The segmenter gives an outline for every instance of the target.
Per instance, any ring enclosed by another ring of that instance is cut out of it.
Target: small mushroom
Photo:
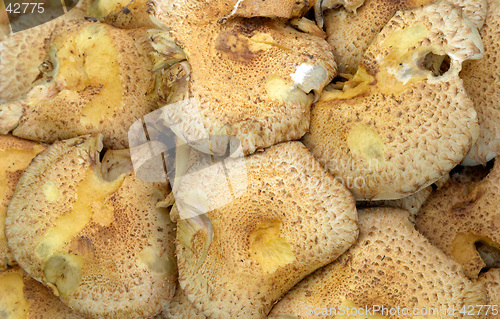
[[[334,311],[348,308],[351,312],[345,315],[353,315],[355,310],[359,317],[368,318],[366,310],[378,307],[379,312],[373,311],[374,318],[391,318],[398,319],[415,318],[414,315],[433,315],[429,313],[412,313],[413,309],[425,310],[438,309],[440,314],[434,313],[435,318],[457,318],[459,309],[483,305],[487,302],[486,291],[482,285],[473,282],[466,278],[460,265],[433,246],[415,229],[409,218],[409,213],[403,210],[394,208],[376,208],[359,211],[360,225],[360,235],[357,243],[336,261],[322,268],[304,279],[274,306],[269,318],[288,318],[279,316],[286,313],[294,318],[337,318]],[[485,309],[475,308],[474,314],[467,318],[484,318]],[[399,309],[398,313],[381,312],[382,307],[389,309]],[[455,316],[444,314],[451,308],[455,308]],[[402,312],[403,308],[407,309],[407,313]]]
[[[500,107],[498,102],[500,98],[500,64],[497,59],[500,59],[500,37],[498,31],[500,27],[500,2],[488,0],[488,13],[485,23],[480,32],[484,45],[484,58],[476,61],[468,61],[464,63],[463,69],[460,75],[464,82],[464,86],[467,93],[474,103],[475,108],[478,114],[479,123],[481,128],[479,137],[476,143],[472,147],[465,160],[465,164],[483,164],[500,154]]]
[[[491,269],[484,273],[479,276],[478,282],[483,283],[486,287],[488,294],[489,303],[487,303],[493,307],[490,307],[488,315],[487,314],[486,319],[499,319],[500,315],[497,307],[500,305],[500,268]]]
[[[0,295],[0,318],[11,319],[27,318],[25,319],[47,318],[82,319],[87,318],[73,310],[63,303],[56,297],[45,286],[33,279],[18,267],[16,267],[5,271],[0,272],[0,291],[3,291]]]
[[[174,251],[174,224],[169,220],[168,210],[154,207],[169,193],[167,184],[141,182],[131,170],[130,159],[123,156],[128,150],[108,151],[103,158],[103,163],[99,162],[102,145],[102,135],[88,135],[55,143],[34,159],[20,178],[7,212],[6,233],[9,248],[21,267],[32,277],[48,286],[56,296],[73,309],[93,318],[150,317],[159,313],[164,303],[171,299],[175,291],[176,265]]]
[[[354,193],[357,200],[379,200],[398,199],[412,194],[432,184],[446,174],[464,158],[479,134],[479,128],[473,104],[466,94],[458,74],[463,60],[480,58],[482,54],[482,45],[477,29],[462,17],[460,9],[446,2],[437,3],[410,11],[399,11],[382,30],[367,51],[355,76],[343,84],[343,90],[325,90],[311,109],[311,121],[310,132],[302,139],[311,152],[329,172],[340,180]],[[450,62],[449,69],[442,75],[436,74],[425,65],[436,56],[449,56]]]
[[[87,14],[88,16],[97,18],[103,22],[119,28],[127,29],[142,28],[142,27],[149,28],[153,28],[155,26],[149,17],[148,8],[148,0],[89,0],[87,3]]]
[[[180,137],[189,143],[215,136],[233,136],[240,140],[244,154],[251,154],[257,150],[285,141],[299,139],[308,130],[310,105],[323,88],[336,75],[336,66],[329,46],[324,39],[299,31],[280,20],[235,18],[223,23],[216,22],[231,11],[224,2],[206,1],[193,1],[181,4],[163,1],[153,3],[153,13],[159,25],[171,31],[165,31],[184,51],[190,66],[189,87],[186,98],[167,107],[172,111],[165,115],[168,124],[177,126]],[[225,153],[225,149],[211,152],[221,155]]]
[[[500,161],[495,161],[493,169],[487,177],[478,182],[462,183],[451,180],[446,186],[432,194],[417,216],[416,221],[416,227],[433,244],[464,266],[465,272],[470,278],[476,278],[485,264],[474,245],[481,244],[496,250],[500,250],[500,202]]]
[[[7,246],[7,241],[5,237],[5,221],[8,204],[11,198],[14,193],[17,182],[22,173],[30,163],[33,158],[46,147],[40,144],[20,139],[7,135],[0,135],[0,270],[5,270],[8,265],[14,265],[15,261]]]
[[[179,214],[177,224],[177,253],[180,285],[193,305],[209,318],[265,318],[274,303],[306,275],[334,260],[356,241],[357,233],[357,217],[354,200],[349,192],[323,169],[300,142],[288,142],[273,146],[262,152],[244,158],[228,159],[213,164],[211,156],[202,154],[197,162],[190,166],[174,193]]]

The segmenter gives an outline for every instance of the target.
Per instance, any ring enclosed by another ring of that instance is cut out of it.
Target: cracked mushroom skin
[[[52,319],[56,318],[73,319],[82,319],[87,318],[76,312],[67,306],[51,293],[49,289],[30,277],[21,269],[17,267],[0,273],[0,290],[8,293],[0,295],[0,314],[1,318],[10,319]]]
[[[484,165],[488,161],[500,154],[500,107],[498,102],[500,99],[500,66],[498,62],[500,55],[500,2],[488,0],[488,14],[486,18],[485,25],[481,28],[480,32],[484,45],[484,58],[476,61],[468,61],[464,63],[463,69],[460,75],[464,82],[464,86],[467,93],[474,103],[477,112],[481,130],[478,140],[472,147],[466,158],[473,161]]]
[[[128,147],[127,129],[136,119],[155,110],[157,106],[156,73],[152,71],[152,62],[148,56],[152,49],[146,29],[122,30],[105,24],[84,22],[80,23],[68,23],[63,27],[58,28],[51,38],[46,59],[41,67],[44,73],[42,81],[29,92],[26,98],[9,104],[24,110],[18,125],[13,131],[13,135],[31,140],[51,143],[57,140],[72,138],[80,135],[98,132],[104,134],[104,145],[109,148],[120,149]]]
[[[496,305],[496,306],[500,305],[500,268],[493,268],[484,273],[479,276],[478,282],[483,283],[486,287],[488,294],[489,302],[488,304],[493,306]],[[493,314],[493,311],[489,311],[491,312],[486,316],[486,319],[500,319],[500,313]]]
[[[472,282],[463,274],[461,266],[431,244],[417,231],[409,220],[409,212],[394,208],[373,208],[359,211],[360,231],[358,242],[336,261],[317,271],[303,280],[274,306],[269,318],[318,318],[310,309],[337,309],[341,306],[363,310],[377,305],[389,308],[425,309],[436,308],[440,309],[439,316],[433,318],[484,318],[484,312],[476,308],[473,316],[454,315],[443,315],[443,310],[453,306],[457,309],[477,305],[485,305],[487,301],[486,292],[483,285]],[[372,318],[383,319],[430,318],[426,316],[411,316],[411,309],[410,316],[401,314],[390,316],[374,313]],[[333,311],[321,314],[321,318],[338,318]]]
[[[201,1],[188,5],[183,5],[173,2],[154,2],[153,13],[158,21],[171,29],[170,34],[184,51],[190,66],[187,99],[182,101],[190,107],[173,107],[174,111],[169,117],[169,122],[178,123],[180,137],[189,143],[194,140],[220,135],[235,136],[240,140],[246,155],[280,142],[299,139],[309,129],[309,108],[315,97],[336,74],[336,66],[330,47],[324,39],[299,31],[277,19],[231,19],[224,23],[217,23],[221,18],[227,16],[231,10],[221,2]]]
[[[380,33],[367,51],[355,76],[343,85],[343,90],[325,90],[320,99],[312,106],[310,131],[302,140],[319,161],[330,173],[343,182],[354,193],[357,200],[383,200],[398,199],[412,194],[432,184],[446,174],[462,160],[477,139],[479,132],[478,120],[472,102],[467,95],[458,74],[463,60],[480,58],[482,54],[482,44],[477,29],[464,19],[460,10],[446,2],[438,2],[432,5],[410,11],[399,11]],[[450,60],[449,69],[442,75],[433,70],[432,63],[437,55]]]
[[[7,266],[11,266],[15,264],[13,257],[8,248],[5,233],[5,221],[8,204],[15,190],[17,182],[22,173],[30,163],[33,158],[39,153],[45,149],[45,146],[30,141],[26,141],[9,135],[0,135],[0,270],[5,270]]]
[[[427,5],[432,4],[436,0],[366,0],[362,6],[354,13],[348,12],[342,8],[334,10],[329,10],[325,12],[325,24],[327,40],[332,46],[338,66],[339,73],[343,73],[354,74],[364,54],[376,36],[398,10],[410,10]],[[487,8],[486,0],[451,0],[449,2],[463,8],[463,12],[471,19],[477,28],[481,28],[484,22],[486,16]]]
[[[496,251],[500,251],[500,213],[498,209],[500,196],[500,161],[495,161],[493,169],[487,177],[478,182],[462,183],[451,180],[446,186],[432,194],[417,216],[416,221],[416,227],[433,244],[464,266],[465,273],[471,278],[477,278],[485,263],[476,249],[476,245],[480,244]]]
[[[87,15],[97,18],[101,21],[116,27],[126,29],[143,28],[141,27],[152,28],[155,26],[149,17],[148,8],[148,0],[89,0],[87,3]]]
[[[173,297],[176,281],[174,230],[167,211],[154,206],[167,195],[167,184],[141,182],[135,178],[126,150],[107,152],[99,164],[100,151],[102,147],[102,136],[89,135],[55,143],[38,156],[21,176],[7,212],[6,232],[9,248],[21,267],[32,277],[46,285],[66,304],[80,313],[96,318],[141,318],[154,316],[160,312],[163,304]]]
[[[265,318],[275,302],[305,276],[322,266],[334,260],[356,241],[357,233],[357,215],[353,196],[320,166],[300,142],[285,142],[245,158],[242,164],[235,159],[227,159],[225,167],[214,165],[199,171],[200,175],[189,175],[190,171],[203,167],[203,160],[189,168],[174,192],[180,217],[196,215],[190,218],[179,219],[177,223],[177,253],[180,285],[193,305],[209,318]],[[229,182],[234,188],[246,184],[241,195],[228,203],[219,203],[220,199],[228,196],[227,190],[220,186]],[[247,168],[246,174],[239,175],[238,169]],[[210,156],[204,155],[205,159],[210,160]]]

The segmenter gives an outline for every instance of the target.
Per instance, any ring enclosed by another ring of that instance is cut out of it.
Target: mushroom
[[[21,268],[15,267],[0,273],[0,291],[9,293],[0,293],[0,314],[1,318],[10,319],[24,318],[28,319],[43,318],[85,319],[85,317],[70,308],[64,304],[45,287],[25,273]]]
[[[12,108],[12,104],[23,109],[23,114],[12,134],[27,139],[51,143],[59,139],[71,138],[84,134],[101,132],[104,136],[104,146],[111,148],[126,148],[128,144],[127,129],[136,119],[156,109],[158,95],[156,85],[158,73],[152,72],[153,63],[148,55],[153,50],[150,44],[149,35],[146,29],[123,30],[99,23],[80,22],[67,24],[58,28],[51,38],[47,57],[41,67],[44,74],[42,81],[29,92],[27,98],[6,104]]]
[[[479,123],[481,128],[479,137],[476,143],[472,147],[465,160],[465,164],[483,164],[500,154],[500,106],[497,104],[500,99],[500,89],[498,84],[500,81],[500,66],[498,62],[500,51],[500,39],[498,32],[500,25],[500,2],[488,0],[488,13],[485,24],[480,31],[481,36],[483,40],[485,53],[484,58],[476,61],[468,61],[463,65],[463,69],[460,75],[464,82],[464,86],[467,93],[474,103],[475,108],[478,114]]]
[[[168,125],[177,125],[179,137],[189,143],[215,136],[230,136],[238,138],[243,148],[243,153],[248,154],[283,141],[298,139],[308,130],[310,104],[336,73],[336,67],[330,47],[324,39],[298,31],[281,20],[235,18],[223,23],[216,22],[229,14],[230,9],[223,2],[209,1],[193,1],[189,3],[174,1],[153,3],[153,14],[160,23],[171,31],[165,31],[165,37],[172,36],[185,53],[190,67],[189,86],[185,98],[170,105],[164,117]],[[225,146],[209,152],[220,155],[225,154]]]
[[[6,135],[0,135],[0,270],[5,270],[7,266],[11,266],[15,264],[13,257],[8,248],[5,236],[5,221],[8,204],[14,192],[18,180],[22,173],[30,163],[33,158],[45,148],[45,146]]]
[[[287,314],[292,318],[317,318],[319,314],[323,318],[334,318],[336,310],[350,311],[345,318],[356,313],[361,317],[369,318],[366,309],[373,310],[373,318],[394,318],[401,319],[412,318],[416,315],[430,315],[434,318],[456,318],[460,308],[478,305],[484,305],[487,301],[484,287],[466,278],[460,265],[433,246],[415,229],[409,218],[409,213],[403,210],[394,208],[373,208],[359,211],[360,227],[360,235],[357,243],[336,261],[322,268],[304,279],[274,306],[269,318],[285,318],[280,316]],[[476,308],[473,315],[467,318],[484,318],[484,310]],[[438,309],[439,313],[412,313],[413,309],[432,311]],[[456,316],[444,312],[454,307]],[[399,311],[394,314],[393,309]]]
[[[164,308],[162,314],[164,318],[169,319],[205,319],[206,317],[196,308],[192,304],[189,300],[185,295],[181,287],[177,285],[175,294],[173,298]]]
[[[55,295],[74,310],[95,318],[150,317],[159,313],[164,303],[171,299],[174,293],[176,275],[174,235],[174,226],[168,215],[168,211],[154,206],[168,194],[167,184],[141,182],[135,177],[126,150],[106,152],[101,163],[99,161],[102,144],[102,135],[88,135],[68,140],[56,142],[37,157],[21,176],[7,212],[6,232],[9,248],[21,267],[32,277],[49,287]]]
[[[111,25],[115,27],[127,29],[142,28],[142,27],[149,28],[153,28],[155,26],[149,17],[148,8],[148,0],[89,0],[87,3],[87,15],[97,18],[101,21]]]
[[[177,221],[177,252],[180,286],[193,305],[209,318],[265,318],[273,305],[291,288],[308,274],[336,259],[355,242],[357,235],[357,217],[354,200],[348,190],[327,173],[300,142],[285,142],[244,158],[227,158],[213,162],[211,156],[197,152],[198,160],[189,167],[174,192],[178,212]]]
[[[491,269],[484,273],[479,276],[478,282],[483,283],[486,287],[488,293],[489,303],[487,303],[493,307],[490,307],[489,312],[486,317],[486,319],[499,319],[500,317],[499,311],[497,307],[500,305],[500,268]]]
[[[465,272],[470,278],[476,278],[485,264],[478,252],[475,245],[481,244],[496,250],[500,250],[500,202],[500,161],[496,161],[492,171],[482,180],[478,182],[462,183],[451,180],[446,186],[432,194],[417,216],[416,221],[416,227],[429,241],[455,260],[464,266]]]
[[[364,3],[356,12],[352,13],[342,8],[335,10],[329,10],[325,12],[325,24],[327,36],[327,41],[332,45],[338,66],[339,73],[343,73],[354,74],[365,52],[377,35],[397,11],[402,10],[410,10],[433,3],[436,0],[366,0]],[[481,28],[486,16],[487,7],[486,0],[450,0],[449,2],[463,8],[464,14],[471,19],[473,23],[477,28]]]
[[[464,158],[480,132],[473,104],[466,94],[458,74],[463,60],[480,58],[482,54],[482,45],[477,29],[464,19],[460,10],[447,2],[437,3],[410,11],[399,11],[379,34],[365,54],[356,74],[352,79],[344,83],[342,90],[325,90],[320,99],[312,106],[310,131],[302,140],[324,167],[347,186],[354,193],[357,200],[375,200],[398,199],[412,194],[432,184],[446,174]],[[436,74],[425,66],[436,55],[450,57],[450,68],[442,75]]]

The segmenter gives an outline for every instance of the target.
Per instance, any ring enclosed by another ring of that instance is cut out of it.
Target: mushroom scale
[[[437,3],[410,11],[399,11],[380,33],[366,52],[356,75],[343,85],[343,90],[325,90],[320,99],[312,106],[310,132],[304,136],[303,141],[313,154],[328,171],[344,183],[354,193],[357,200],[374,200],[397,199],[410,195],[432,184],[447,173],[462,160],[478,137],[479,129],[476,113],[458,75],[463,60],[480,58],[482,54],[482,44],[477,30],[462,15],[461,11],[447,2]],[[451,60],[449,70],[442,75],[436,75],[425,67],[426,57],[447,54]]]
[[[17,182],[22,173],[30,163],[33,158],[39,153],[45,149],[44,145],[24,140],[8,135],[0,135],[0,270],[5,270],[7,266],[11,266],[15,264],[12,254],[10,253],[5,235],[5,221],[8,205],[16,187]]]
[[[205,319],[206,317],[196,308],[193,305],[186,296],[183,291],[181,287],[177,285],[175,294],[172,300],[166,304],[162,313],[163,318],[168,319]]]
[[[481,274],[477,282],[483,283],[486,287],[488,294],[489,301],[489,305],[498,307],[500,304],[500,268],[489,269],[486,273]],[[486,319],[500,319],[500,313],[497,311],[493,311],[494,309],[493,306],[486,317]]]
[[[500,161],[495,161],[493,169],[484,179],[478,182],[461,183],[451,180],[446,186],[432,194],[417,216],[416,221],[416,227],[434,245],[464,266],[465,273],[471,278],[476,278],[485,264],[476,249],[476,244],[481,243],[500,252],[500,212],[498,208],[500,204]]]
[[[500,57],[500,2],[488,0],[488,12],[484,26],[480,29],[480,34],[483,40],[485,53],[484,58],[476,61],[468,61],[464,63],[463,69],[460,75],[464,82],[465,90],[472,100],[478,115],[481,131],[477,142],[472,147],[466,158],[466,160],[478,163],[485,165],[485,163],[500,154],[500,107],[498,102],[500,99],[500,64],[498,61]]]
[[[410,221],[408,212],[400,209],[392,208],[373,208],[359,211],[360,227],[360,235],[357,243],[336,261],[322,268],[304,279],[274,306],[269,318],[281,318],[280,315],[286,314],[293,318],[317,318],[313,311],[319,312],[322,318],[335,318],[335,310],[356,309],[368,317],[365,311],[376,305],[388,309],[408,309],[410,315],[406,315],[401,311],[394,315],[380,313],[373,313],[374,318],[388,318],[395,319],[418,318],[413,316],[412,309],[439,309],[439,315],[431,318],[465,318],[456,310],[454,315],[444,315],[444,310],[449,308],[460,309],[465,306],[485,305],[487,301],[486,292],[483,285],[475,283],[466,278],[460,265],[433,246],[416,230]],[[475,308],[474,314],[466,318],[484,318],[484,310]]]
[[[322,169],[303,145],[299,142],[286,142],[269,148],[264,151],[242,159],[227,159],[221,163],[213,164],[210,156],[204,155],[189,168],[174,191],[179,216],[177,223],[177,253],[180,285],[193,305],[209,318],[265,318],[274,303],[306,275],[337,258],[355,242],[357,235],[357,216],[354,200],[348,190]],[[223,200],[232,197],[230,201]]]
[[[178,135],[187,142],[219,135],[234,136],[239,139],[245,155],[284,141],[300,139],[309,128],[309,108],[315,97],[336,74],[336,66],[330,47],[326,41],[314,35],[301,32],[278,19],[231,19],[224,23],[217,22],[231,10],[225,3],[212,1],[174,1],[153,3],[153,16],[170,31],[166,31],[185,52],[190,68],[189,86],[187,98],[172,107],[176,111],[171,121],[180,123]],[[213,152],[223,154],[225,150]]]
[[[95,318],[109,318],[150,317],[159,313],[164,303],[172,298],[176,285],[175,238],[174,224],[170,220],[167,210],[154,207],[168,194],[167,184],[141,182],[135,177],[131,167],[130,158],[125,157],[127,150],[109,151],[104,155],[102,163],[99,162],[102,140],[101,135],[88,135],[55,143],[34,159],[20,178],[7,212],[6,232],[9,248],[21,267],[32,277],[48,286],[66,304],[76,311]]]

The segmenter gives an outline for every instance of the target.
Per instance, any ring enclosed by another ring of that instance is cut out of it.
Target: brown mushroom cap
[[[76,312],[67,306],[51,293],[51,291],[25,273],[22,269],[17,267],[1,272],[0,273],[0,290],[7,293],[0,294],[0,314],[2,318],[11,319],[25,318],[28,319],[51,319],[55,318],[74,319],[80,319],[87,318]]]
[[[193,217],[179,220],[177,224],[177,253],[180,284],[189,300],[207,317],[220,318],[265,318],[274,303],[292,287],[309,273],[334,260],[356,241],[357,233],[355,201],[349,192],[323,169],[300,142],[287,142],[270,147],[264,151],[245,158],[227,159],[222,163],[211,163],[211,156],[205,155],[188,169],[174,193],[180,218]],[[228,196],[233,199],[222,203]]]
[[[460,309],[464,306],[484,305],[487,301],[484,287],[471,281],[465,277],[460,266],[431,244],[417,231],[409,220],[408,211],[392,208],[375,208],[360,211],[360,235],[357,243],[336,261],[317,271],[302,281],[274,306],[269,318],[279,318],[280,313],[295,316],[289,318],[318,318],[310,314],[312,309],[340,309],[339,306],[365,309],[376,305],[388,308],[405,308],[409,310],[409,316],[401,312],[397,315],[378,314],[386,316],[376,318],[413,318],[412,309],[439,309],[439,315],[432,318],[457,318],[457,316],[443,316],[443,310],[453,307]],[[466,318],[483,318],[484,313],[476,315],[477,308],[474,315]],[[323,315],[322,318],[334,318],[333,310],[330,315]]]
[[[168,210],[155,208],[156,203],[166,197],[168,190],[166,184],[148,183],[138,180],[130,170],[130,158],[124,162],[121,150],[117,155],[123,163],[116,165],[114,150],[104,155],[103,164],[99,164],[99,153],[102,147],[102,136],[93,135],[54,143],[36,158],[20,178],[7,212],[6,231],[9,247],[16,260],[32,277],[48,286],[66,304],[77,311],[96,318],[150,317],[159,313],[162,307],[174,294],[176,274],[174,248],[174,226],[168,215]]]
[[[218,135],[235,136],[240,140],[245,154],[253,153],[258,149],[270,146],[283,141],[298,139],[305,134],[309,126],[309,109],[314,97],[313,92],[320,92],[336,73],[336,67],[330,47],[324,39],[294,29],[281,20],[235,18],[223,23],[217,22],[232,10],[223,2],[201,1],[180,4],[173,2],[154,2],[154,16],[163,24],[169,27],[172,35],[186,54],[190,67],[189,87],[187,98],[172,106],[172,113],[168,113],[169,123],[179,123],[179,135],[188,142]]]
[[[34,142],[27,141],[8,135],[0,135],[0,270],[6,269],[7,265],[13,265],[15,262],[8,248],[5,236],[5,221],[8,204],[15,190],[17,182],[22,173],[30,163],[33,158],[46,147]]]
[[[500,63],[498,62],[500,58],[500,35],[498,31],[500,28],[500,2],[488,0],[488,13],[485,23],[480,32],[484,45],[484,58],[476,61],[469,61],[464,64],[463,69],[460,75],[463,80],[465,89],[467,93],[474,103],[475,108],[477,112],[481,131],[477,142],[472,147],[467,157],[478,163],[483,164],[500,154],[500,107],[498,102],[500,99]]]
[[[29,92],[28,97],[18,102],[25,109],[18,126],[13,130],[13,135],[27,139],[52,143],[56,140],[75,137],[84,134],[101,132],[104,136],[104,146],[111,148],[126,148],[128,144],[127,129],[136,119],[156,109],[158,95],[155,86],[156,76],[152,69],[153,65],[148,55],[152,50],[147,29],[121,30],[105,24],[83,22],[81,23],[69,23],[58,28],[51,38],[48,55],[43,65],[45,74],[43,80]]]
[[[339,73],[347,73],[354,74],[364,54],[376,36],[391,18],[398,10],[410,10],[433,3],[436,0],[366,0],[362,6],[354,13],[347,12],[342,8],[325,12],[325,24],[327,36],[327,40],[333,47],[336,60],[338,64]],[[450,3],[455,4],[462,7],[465,14],[472,20],[477,28],[481,27],[485,19],[487,6],[485,0],[451,0]]]
[[[184,293],[181,287],[177,285],[175,294],[173,298],[170,302],[165,305],[162,315],[164,319],[204,319],[206,318],[189,300]]]
[[[141,28],[143,27],[148,28],[152,28],[155,26],[149,17],[148,8],[148,0],[89,0],[87,3],[87,15],[98,18],[102,21],[115,27],[127,29]]]
[[[478,281],[479,282],[483,283],[486,287],[488,294],[489,301],[489,305],[498,307],[500,304],[500,268],[495,268],[487,271],[487,272],[480,275]],[[500,319],[500,314],[497,307],[497,311],[493,311],[493,306],[489,312],[485,319]]]
[[[416,227],[433,244],[438,247],[448,255],[464,266],[465,272],[470,278],[476,278],[485,264],[476,250],[475,244],[479,242],[495,248],[500,249],[500,190],[500,161],[496,161],[493,169],[487,177],[478,182],[462,183],[451,180],[446,186],[432,194],[417,216],[416,221]]]
[[[345,183],[358,199],[376,200],[402,198],[430,185],[447,173],[461,161],[479,135],[479,128],[472,102],[466,95],[462,82],[458,75],[462,62],[467,59],[481,57],[482,47],[478,32],[462,15],[460,10],[446,2],[438,2],[432,5],[409,11],[399,11],[379,34],[366,53],[356,75],[344,85],[343,90],[329,90],[324,92],[318,102],[312,106],[310,131],[303,139],[305,144],[328,171]],[[441,76],[426,68],[428,58],[448,55],[451,60],[449,70]]]

